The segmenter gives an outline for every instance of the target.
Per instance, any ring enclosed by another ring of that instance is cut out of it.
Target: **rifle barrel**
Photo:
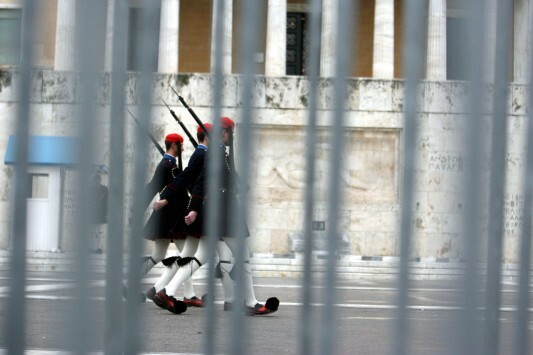
[[[177,96],[178,96],[179,100],[189,112],[200,127],[207,137],[209,137],[209,133],[200,119],[195,113],[187,104],[183,98],[183,97],[179,95],[175,89],[169,84],[169,86]]]
[[[189,139],[194,148],[196,148],[198,144],[194,138],[186,127],[183,123],[177,116],[175,113],[161,97],[161,99],[169,110],[174,119],[176,120],[185,133]]]
[[[165,151],[155,138],[146,127],[145,131],[148,135],[150,139],[155,146],[158,151],[159,151],[161,155],[165,155]],[[129,113],[136,123],[138,125],[140,125],[140,123],[136,117],[126,108],[127,112]]]

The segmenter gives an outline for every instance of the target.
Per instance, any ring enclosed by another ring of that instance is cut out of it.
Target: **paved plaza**
[[[384,354],[393,352],[393,329],[397,291],[394,281],[378,280],[344,280],[339,282],[336,292],[334,335],[337,354]],[[72,320],[68,312],[74,301],[75,283],[69,273],[49,272],[33,272],[28,275],[27,295],[27,329],[26,346],[29,354],[63,354]],[[409,314],[409,354],[454,354],[460,311],[457,307],[462,297],[456,283],[449,281],[413,281],[409,294],[410,309]],[[281,302],[278,312],[268,316],[258,317],[245,317],[245,334],[241,335],[248,354],[296,354],[300,352],[301,310],[302,289],[298,278],[255,278],[257,298],[263,301],[272,296],[277,296]],[[149,354],[200,354],[204,352],[205,320],[205,308],[190,308],[180,316],[172,314],[155,306],[151,301],[141,305],[141,352]],[[513,349],[513,337],[516,315],[515,306],[518,286],[507,282],[503,285],[501,315],[501,354],[511,353]],[[103,351],[104,323],[104,274],[92,284],[89,304],[83,306],[90,307],[94,331],[87,335],[94,346],[91,350],[98,353]],[[219,354],[229,353],[232,335],[231,326],[231,312],[224,312],[222,308],[221,287],[217,285],[215,337],[215,351]],[[318,279],[312,290],[313,294],[312,320],[314,325],[312,349],[318,354],[320,331],[319,326],[324,318],[322,299],[326,293]],[[7,314],[8,273],[3,271],[0,275],[0,304],[1,334],[0,349],[6,349],[5,331]],[[207,287],[206,280],[196,279],[195,284],[196,293],[202,294]],[[149,275],[143,282],[143,289],[155,280],[155,275]],[[530,339],[533,326],[530,322]]]

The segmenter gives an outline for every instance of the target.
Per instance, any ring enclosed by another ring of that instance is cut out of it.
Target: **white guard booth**
[[[61,249],[61,232],[62,208],[61,204],[65,169],[76,164],[78,146],[76,137],[38,136],[31,136],[29,140],[28,175],[29,173],[27,208],[27,250],[36,251],[56,251]],[[10,135],[5,157],[5,165],[11,165],[16,164],[16,137]]]

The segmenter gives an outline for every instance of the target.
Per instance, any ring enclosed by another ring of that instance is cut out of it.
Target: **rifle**
[[[165,150],[162,147],[148,130],[146,132],[149,136],[150,139],[153,143],[159,152],[163,155],[165,154]],[[178,171],[182,171],[183,170],[183,166],[181,152],[181,148],[178,149],[180,149],[178,153]],[[131,116],[135,121],[138,125],[140,123],[139,122],[131,112],[126,108],[126,109]],[[177,145],[180,145],[179,141]]]
[[[200,127],[207,137],[209,137],[209,133],[205,127],[202,122],[192,109],[189,107],[185,101],[169,83],[169,86],[178,97],[180,101],[189,112]]]
[[[161,99],[165,105],[169,110],[174,119],[176,120],[183,130],[188,137],[192,145],[196,148],[198,144],[189,131],[183,123],[176,115],[175,113],[162,98]]]
[[[233,132],[230,132],[230,144],[229,161],[230,169],[231,173],[234,178],[233,180],[236,188],[238,189],[241,184],[238,176],[236,170],[234,156],[233,136]],[[179,95],[173,87],[169,83],[169,86],[174,92],[178,97],[180,101],[184,106],[190,113],[206,135],[208,137],[208,132],[202,122],[194,112],[187,104],[183,98]]]
[[[159,151],[161,155],[165,155],[165,151],[153,136],[147,129],[146,132],[158,151]],[[127,111],[135,121],[139,126],[139,122],[131,112],[126,108]]]

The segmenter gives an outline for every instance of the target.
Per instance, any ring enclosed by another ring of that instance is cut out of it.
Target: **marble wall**
[[[223,94],[223,115],[234,118],[238,123],[236,144],[245,139],[252,139],[253,145],[251,171],[249,224],[252,233],[251,248],[255,253],[291,254],[291,236],[303,229],[305,173],[305,153],[314,148],[316,155],[315,209],[313,220],[325,222],[326,232],[333,222],[328,220],[328,191],[331,159],[342,159],[342,178],[338,183],[342,192],[341,218],[338,225],[351,254],[365,256],[395,256],[399,254],[400,188],[402,157],[403,104],[404,94],[403,82],[394,80],[349,79],[344,122],[346,128],[342,137],[346,149],[342,152],[333,152],[330,130],[333,99],[333,81],[325,80],[319,82],[317,142],[316,147],[307,147],[305,141],[308,99],[307,81],[300,77],[257,77],[254,90],[250,94],[254,101],[253,137],[239,135],[240,113],[243,97],[240,75],[232,75],[225,78]],[[474,162],[467,161],[465,150],[465,124],[469,118],[466,106],[467,90],[461,82],[423,82],[420,88],[419,136],[416,145],[418,166],[416,172],[413,226],[413,257],[426,260],[463,259],[464,177]],[[79,80],[71,74],[51,71],[40,71],[33,74],[32,87],[32,135],[77,135],[77,120],[75,106],[78,101]],[[523,198],[521,188],[526,126],[526,87],[513,84],[510,88],[507,166],[508,178],[505,205],[504,237],[505,241],[504,257],[506,262],[516,262],[517,255]],[[212,77],[204,74],[158,75],[154,78],[151,126],[153,134],[160,140],[170,131],[181,132],[160,99],[167,101],[192,131],[196,125],[167,84],[172,85],[203,120],[209,121],[212,116]],[[0,153],[5,154],[8,135],[13,134],[16,115],[17,72],[5,71],[0,73]],[[99,131],[94,163],[109,165],[109,76],[103,75],[97,100],[95,122]],[[7,249],[9,245],[11,211],[10,206],[13,168],[2,164],[0,168],[0,249]],[[63,205],[62,249],[68,250],[73,246],[72,215],[76,211],[72,186],[73,172],[67,172]],[[126,131],[129,138],[124,150],[126,168],[131,171],[135,153],[134,122],[126,116]],[[129,73],[125,90],[128,109],[136,114],[138,76]],[[130,189],[132,176],[127,174],[125,219],[128,224],[133,193]],[[150,149],[146,179],[152,173],[158,161],[158,151]],[[479,129],[486,143],[490,137],[491,125],[488,114]],[[487,145],[481,164],[487,176],[490,166],[490,152]],[[490,88],[487,88],[486,113],[491,113]],[[192,146],[185,146],[185,162],[192,152]]]

